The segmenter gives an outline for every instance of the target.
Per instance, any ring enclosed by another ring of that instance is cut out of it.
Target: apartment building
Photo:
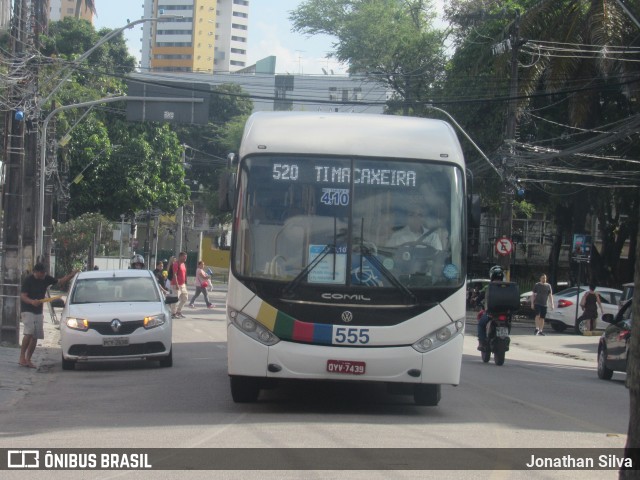
[[[11,6],[12,2],[9,0],[0,0],[0,31],[8,29],[10,25],[11,13]]]
[[[143,33],[141,55],[141,67],[142,71],[167,72],[233,72],[246,66],[249,10],[249,0],[144,0],[144,17],[178,16],[181,18],[169,18],[165,21],[148,22],[143,25]]]
[[[66,17],[74,17],[75,15],[77,0],[49,0],[49,21],[59,21]],[[80,9],[80,18],[81,18],[93,23],[93,12],[86,8],[84,1]]]

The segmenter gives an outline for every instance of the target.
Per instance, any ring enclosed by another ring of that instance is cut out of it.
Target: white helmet
[[[135,254],[131,259],[130,264],[131,268],[135,268],[142,269],[145,267],[144,257],[139,254]]]

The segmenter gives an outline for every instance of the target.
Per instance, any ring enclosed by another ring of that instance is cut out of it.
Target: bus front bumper
[[[264,345],[249,337],[230,324],[228,328],[228,367],[229,375],[247,376],[267,378],[364,381],[381,382],[444,384],[456,385],[459,383],[464,336],[460,333],[446,343],[425,353],[420,353],[410,346],[370,347],[341,347],[304,344],[282,341],[270,347]]]

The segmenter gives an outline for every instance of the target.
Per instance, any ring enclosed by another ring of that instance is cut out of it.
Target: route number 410
[[[335,329],[333,343],[338,344],[367,344],[370,340],[369,329],[365,328],[345,327],[339,327]]]

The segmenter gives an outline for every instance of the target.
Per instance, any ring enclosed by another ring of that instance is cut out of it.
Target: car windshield
[[[129,302],[155,302],[159,301],[159,295],[153,279],[149,277],[133,277],[128,278],[96,278],[78,279],[71,294],[71,304]]]

